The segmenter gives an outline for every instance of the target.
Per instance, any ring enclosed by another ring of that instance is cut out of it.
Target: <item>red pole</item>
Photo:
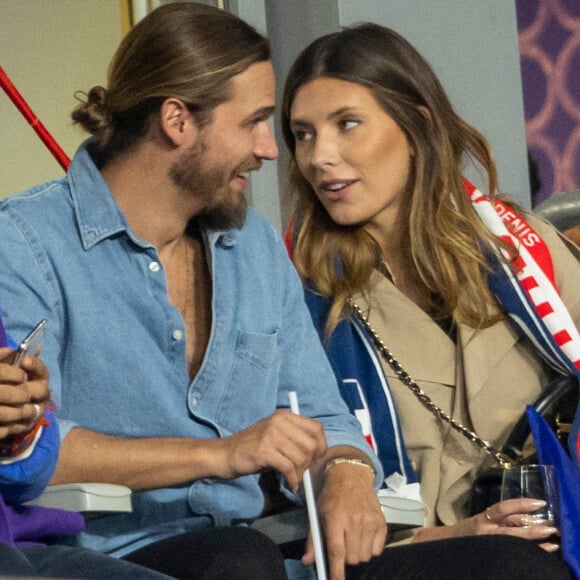
[[[0,65],[0,85],[1,87],[28,122],[64,170],[66,172],[70,164],[70,160],[66,154],[34,113],[8,77],[3,68]]]

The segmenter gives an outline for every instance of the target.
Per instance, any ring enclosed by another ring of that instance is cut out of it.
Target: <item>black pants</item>
[[[530,541],[503,535],[486,535],[420,543],[385,549],[382,555],[363,565],[347,567],[347,580],[369,580],[373,579],[404,580],[512,580],[518,579],[533,580],[568,580],[572,578],[569,570],[558,554],[549,554]]]
[[[571,574],[559,555],[547,553],[532,542],[507,536],[489,535],[420,543],[385,549],[382,555],[361,566],[347,566],[346,574],[347,580],[517,580],[571,580]],[[218,528],[199,533],[185,534],[155,543],[129,555],[125,559],[181,579],[212,580],[272,580],[286,578],[282,555],[277,546],[264,536],[253,530],[243,528]]]
[[[277,545],[264,535],[252,529],[244,527],[224,527],[183,534],[153,543],[124,557],[125,560],[156,570],[178,579],[213,580],[250,580],[254,579],[275,580],[286,580],[286,575],[283,556]]]
[[[106,580],[163,580],[168,578],[161,574],[97,552],[81,548],[62,546],[39,546],[19,548],[0,543],[0,573],[1,577],[12,576],[17,576],[49,578],[64,578]]]

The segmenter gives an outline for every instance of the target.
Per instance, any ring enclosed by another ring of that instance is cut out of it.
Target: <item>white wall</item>
[[[282,212],[278,184],[278,166],[276,161],[265,161],[260,171],[251,174],[250,183],[247,194],[251,205],[264,216],[268,219],[271,224],[279,230],[282,230]],[[251,24],[261,34],[268,36],[266,12],[266,6],[262,0],[236,0],[229,2],[229,7],[243,19]]]
[[[120,2],[115,0],[0,0],[0,64],[40,120],[68,155],[72,156],[77,147],[86,135],[71,125],[70,114],[75,105],[74,92],[78,90],[88,91],[91,86],[105,83],[108,64],[121,37]],[[56,177],[62,176],[64,172],[5,94],[0,89],[0,197]]]
[[[276,85],[277,103],[281,103],[285,79],[293,62],[303,48],[316,38],[339,29],[339,18],[338,7],[335,0],[294,0],[288,3],[281,0],[266,0],[266,11],[268,35],[271,40],[273,55],[273,62],[276,75]],[[293,202],[288,193],[285,179],[288,156],[283,140],[279,124],[279,108],[278,106],[275,122],[275,128],[280,150],[280,155],[277,167],[277,172],[279,184],[280,208],[282,228],[286,226],[293,208]]]

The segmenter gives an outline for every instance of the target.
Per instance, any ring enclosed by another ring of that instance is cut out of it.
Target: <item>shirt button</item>
[[[196,407],[198,402],[198,399],[195,397],[191,397],[190,403],[191,405],[191,407]]]
[[[160,270],[160,266],[158,262],[154,261],[151,261],[149,265],[149,270],[152,272],[157,272]]]
[[[178,329],[175,329],[172,334],[173,339],[177,341],[182,340],[183,336],[183,334],[182,330]]]

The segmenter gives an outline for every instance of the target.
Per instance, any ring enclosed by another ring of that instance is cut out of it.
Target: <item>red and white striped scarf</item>
[[[477,214],[491,232],[519,251],[519,257],[513,263],[513,269],[504,263],[503,267],[511,282],[524,289],[537,314],[544,324],[568,361],[580,373],[580,337],[577,328],[559,294],[555,280],[553,264],[548,247],[541,237],[528,222],[511,207],[499,200],[493,202],[465,179],[464,185]]]

